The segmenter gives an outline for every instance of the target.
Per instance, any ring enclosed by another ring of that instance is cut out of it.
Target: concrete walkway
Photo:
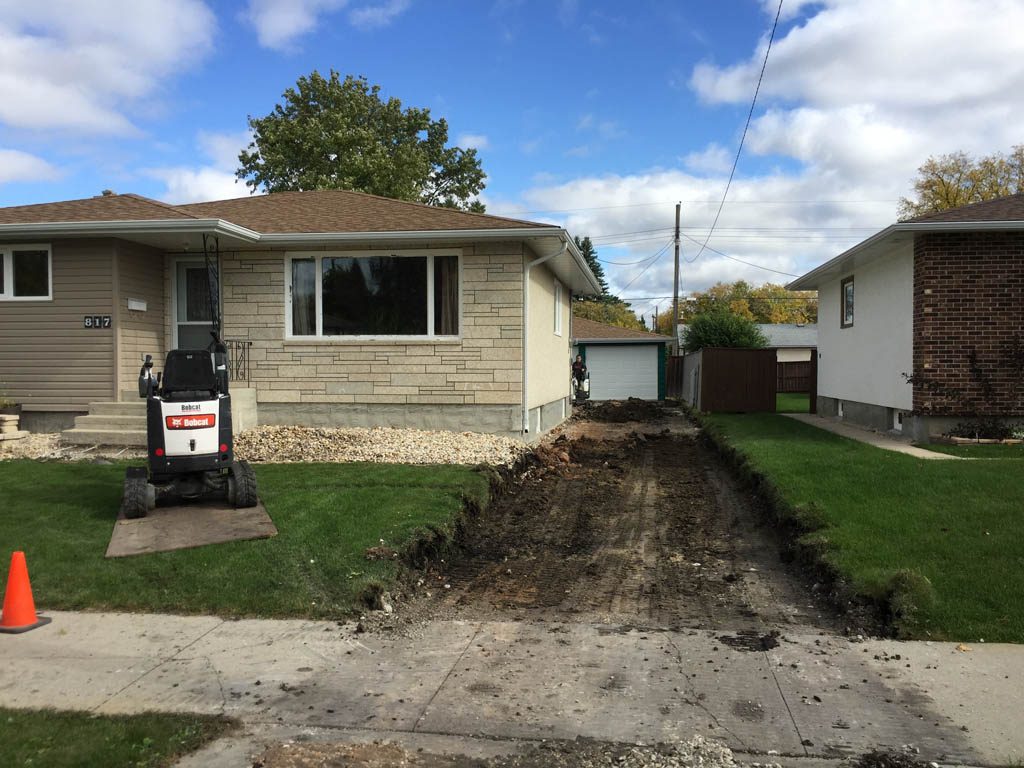
[[[790,756],[785,762],[835,759],[877,748],[918,748],[922,759],[977,765],[999,765],[1023,759],[1024,646],[975,644],[969,650],[945,643],[855,642],[797,626],[782,633],[775,648],[743,650],[744,638],[722,631],[654,631],[600,624],[435,621],[418,628],[415,638],[360,634],[350,625],[305,621],[227,621],[216,618],[58,612],[50,625],[22,635],[0,635],[0,706],[53,707],[127,714],[149,710],[229,714],[245,722],[247,736],[218,742],[183,765],[248,766],[265,742],[298,736],[339,741],[387,739],[415,747],[482,755],[513,751],[524,740],[590,738],[613,741],[671,741],[699,734],[717,737],[741,754]]]
[[[962,457],[931,451],[912,445],[908,442],[888,435],[816,415],[799,413],[788,413],[783,415],[824,430],[885,450],[901,453],[922,459],[931,460],[965,460]]]

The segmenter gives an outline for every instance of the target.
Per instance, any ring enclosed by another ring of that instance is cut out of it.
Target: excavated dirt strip
[[[667,431],[633,433],[622,436],[564,438],[543,453],[553,465],[534,470],[466,526],[464,557],[449,566],[442,577],[449,586],[443,593],[442,606],[459,618],[595,622],[664,629],[692,627],[755,630],[798,625],[834,629],[836,622],[829,611],[818,606],[804,585],[781,563],[772,533],[757,525],[755,512],[711,453],[690,434]]]

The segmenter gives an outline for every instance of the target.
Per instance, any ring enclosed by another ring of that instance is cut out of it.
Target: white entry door
[[[208,272],[205,261],[180,259],[175,262],[173,311],[174,345],[175,349],[206,349],[211,342],[210,332],[213,328],[213,319]]]
[[[658,394],[658,354],[661,346],[653,344],[631,345],[586,345],[586,362],[590,377],[590,395],[592,400],[626,399],[631,397],[656,401]]]

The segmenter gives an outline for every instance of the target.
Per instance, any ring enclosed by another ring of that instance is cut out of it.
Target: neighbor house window
[[[851,276],[841,281],[841,327],[844,328],[854,325],[854,278]]]
[[[421,337],[425,338],[458,336],[459,330],[460,285],[459,280],[459,256],[453,253],[437,254],[417,252],[386,253],[359,253],[295,255],[290,258],[287,271],[290,305],[288,312],[289,334],[294,337]]]
[[[49,245],[25,245],[23,246],[0,246],[0,300],[46,300],[51,298],[51,251]]]
[[[556,279],[554,282],[554,333],[560,337],[562,334],[562,284]]]

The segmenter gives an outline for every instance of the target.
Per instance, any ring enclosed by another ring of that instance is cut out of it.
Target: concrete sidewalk
[[[854,642],[797,626],[783,632],[777,648],[743,650],[745,638],[723,631],[650,631],[600,624],[435,621],[422,626],[414,638],[357,634],[351,625],[303,621],[225,621],[217,618],[54,612],[52,624],[23,635],[0,635],[0,706],[52,707],[121,714],[149,710],[230,714],[244,721],[249,738],[216,744],[191,760],[191,765],[247,766],[261,743],[296,734],[338,740],[385,738],[399,743],[481,754],[515,750],[518,740],[591,738],[612,741],[673,741],[699,734],[716,737],[741,754],[834,759],[879,748],[918,747],[922,760],[994,766],[1024,759],[1024,694],[1019,683],[1024,671],[1024,646],[978,644],[964,651],[949,643]]]
[[[901,453],[922,459],[931,460],[964,460],[963,457],[931,451],[917,447],[902,439],[813,414],[793,413],[779,414],[815,427],[885,450]]]

